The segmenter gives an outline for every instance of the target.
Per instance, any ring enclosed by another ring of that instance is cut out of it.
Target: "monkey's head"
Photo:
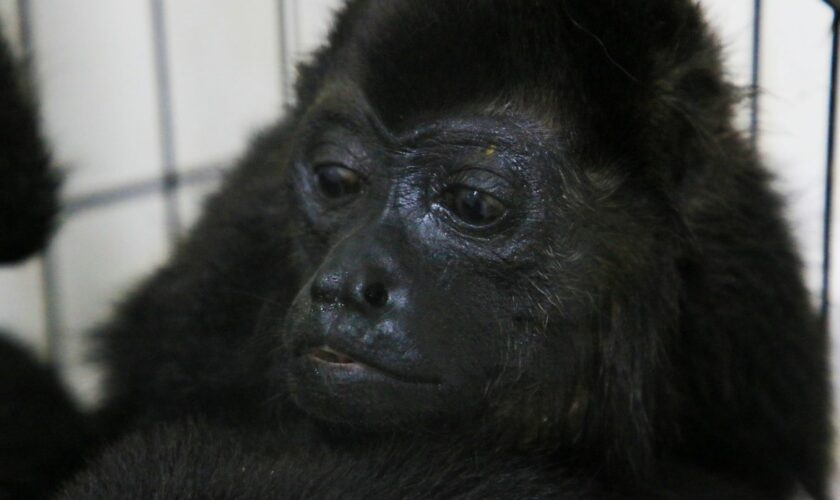
[[[326,47],[303,72],[285,168],[295,269],[300,277],[299,290],[278,331],[290,390],[297,405],[321,422],[373,432],[468,425],[490,429],[518,444],[555,449],[585,443],[610,455],[649,454],[657,395],[667,392],[667,348],[677,320],[678,277],[676,269],[684,234],[673,200],[696,152],[696,119],[729,123],[729,93],[720,78],[716,53],[695,8],[673,1],[637,2],[438,2],[350,2]],[[698,118],[687,116],[695,106],[707,106]]]

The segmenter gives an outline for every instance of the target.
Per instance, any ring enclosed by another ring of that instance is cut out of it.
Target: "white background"
[[[69,207],[79,207],[93,195],[158,179],[166,162],[171,160],[181,173],[212,172],[231,163],[241,153],[249,135],[282,114],[295,64],[321,42],[339,0],[162,0],[170,108],[162,108],[154,39],[155,20],[150,0],[31,0],[29,12],[35,77],[45,129],[56,158],[67,175],[63,196]],[[164,197],[153,190],[120,202],[67,212],[46,259],[36,258],[16,268],[0,268],[0,329],[8,330],[43,356],[57,362],[70,386],[88,403],[96,399],[96,370],[85,361],[84,333],[106,318],[116,299],[167,257],[173,240],[167,237]],[[808,282],[817,300],[820,287],[831,36],[831,10],[820,0],[764,0],[762,22],[759,146],[789,204],[789,219],[801,244]],[[703,0],[709,18],[722,37],[732,79],[743,86],[750,84],[753,16],[753,0]],[[174,199],[184,218],[180,232],[197,216],[203,198],[216,184],[214,174],[180,189]],[[0,22],[20,54],[25,50],[16,0],[0,0]],[[170,123],[173,141],[167,144],[160,123]],[[833,287],[840,291],[840,266],[834,266]],[[840,333],[840,314],[833,314],[833,337]],[[840,249],[840,230],[835,230],[835,247]],[[748,125],[746,101],[741,124]],[[831,357],[837,369],[840,356]]]

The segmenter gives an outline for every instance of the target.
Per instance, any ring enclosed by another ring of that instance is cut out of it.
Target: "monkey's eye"
[[[444,192],[443,201],[445,206],[458,217],[469,224],[476,226],[486,226],[492,224],[503,216],[506,210],[505,205],[498,199],[482,191],[462,186],[456,186]]]
[[[359,193],[362,187],[362,180],[360,175],[356,171],[338,164],[325,164],[315,168],[315,175],[321,192],[328,198],[339,198]]]

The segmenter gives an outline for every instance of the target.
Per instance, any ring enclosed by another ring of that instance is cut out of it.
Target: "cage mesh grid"
[[[201,186],[217,181],[230,166],[229,164],[209,164],[186,170],[178,167],[174,135],[174,124],[169,51],[164,0],[148,0],[151,24],[158,122],[160,141],[161,172],[157,177],[129,183],[62,200],[62,216],[66,221],[86,211],[103,209],[142,197],[161,196],[164,200],[166,232],[170,246],[174,245],[182,233],[183,219],[177,198],[179,190],[191,186]],[[65,336],[56,268],[57,255],[49,248],[41,258],[41,274],[46,332],[45,353],[48,361],[61,365],[62,340]],[[290,105],[293,83],[294,63],[290,48],[295,46],[287,28],[295,22],[290,17],[296,15],[295,0],[277,0],[279,43],[281,59],[281,92],[285,105]],[[27,74],[34,75],[35,54],[32,31],[31,0],[16,0],[23,68]],[[37,80],[33,78],[32,85],[37,89]]]
[[[156,178],[138,181],[64,200],[63,216],[70,219],[81,212],[119,204],[135,198],[159,194],[164,200],[166,231],[170,244],[176,243],[183,228],[183,220],[177,199],[179,190],[186,186],[200,185],[217,180],[228,165],[207,165],[187,171],[178,168],[174,132],[174,124],[168,41],[164,0],[148,0],[151,22],[158,123],[160,142],[161,172]],[[827,324],[830,301],[831,242],[832,222],[832,185],[834,174],[835,134],[838,41],[838,0],[824,0],[834,11],[832,30],[831,81],[829,87],[829,111],[828,124],[823,243],[822,283],[820,293],[820,313],[823,323]],[[59,314],[61,301],[58,291],[55,269],[56,255],[48,251],[43,258],[42,283],[44,294],[48,359],[58,359],[62,327]],[[297,11],[295,1],[277,0],[281,79],[281,94],[287,106],[291,103],[293,80],[293,57],[290,53]],[[760,103],[759,97],[762,32],[762,14],[763,0],[753,0],[751,69],[751,87],[749,109],[749,132],[753,146],[758,146]],[[34,62],[30,0],[16,0],[22,57],[25,68],[31,69]]]

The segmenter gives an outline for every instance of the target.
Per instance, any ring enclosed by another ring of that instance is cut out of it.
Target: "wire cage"
[[[103,320],[114,301],[167,255],[197,216],[203,197],[212,190],[257,128],[277,118],[292,101],[295,65],[320,43],[341,0],[255,0],[251,1],[153,0],[0,0],[0,23],[32,77],[41,104],[46,134],[54,147],[58,163],[67,172],[61,226],[48,252],[17,268],[0,270],[0,325],[17,334],[59,368],[84,401],[94,402],[97,394],[97,370],[85,363],[84,333]],[[833,282],[840,284],[840,273],[832,269],[833,215],[836,145],[839,0],[699,0],[721,37],[734,80],[749,90],[740,117],[744,130],[779,178],[778,187],[790,199],[792,225],[803,249],[807,280],[824,324],[830,325]],[[834,321],[833,337],[840,335],[840,321]],[[833,368],[840,367],[835,354]]]
[[[40,103],[46,133],[65,178],[60,226],[48,252],[19,268],[0,271],[0,294],[7,303],[0,307],[0,324],[36,349],[42,357],[56,364],[82,399],[90,403],[96,399],[96,369],[86,362],[86,334],[133,282],[162,261],[197,216],[203,197],[214,188],[257,129],[276,119],[291,101],[295,65],[324,35],[339,0],[257,0],[246,7],[229,0],[218,2],[149,0],[61,2],[30,0],[0,0],[0,23],[30,76]],[[109,140],[121,146],[102,147]]]

